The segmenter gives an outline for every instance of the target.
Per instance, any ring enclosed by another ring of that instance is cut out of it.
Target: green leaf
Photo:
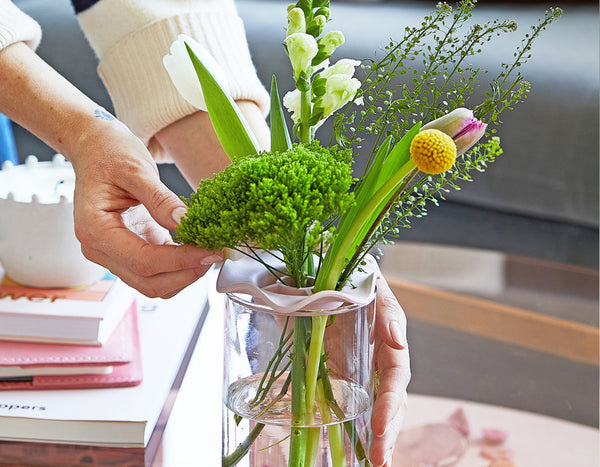
[[[282,152],[291,148],[292,144],[286,124],[284,114],[279,96],[277,84],[275,75],[273,74],[270,93],[270,108],[271,106],[270,115],[271,147],[271,151],[278,152]]]
[[[410,160],[410,143],[421,127],[420,122],[412,127],[395,146],[390,150],[392,135],[388,136],[381,145],[372,162],[362,179],[360,186],[356,193],[357,199],[357,205],[362,200],[366,200],[373,196],[384,184]]]
[[[323,118],[324,111],[322,108],[316,107],[313,110],[313,112],[310,117],[308,122],[310,126],[314,126],[318,124]]]
[[[420,121],[410,129],[392,149],[383,163],[381,171],[382,178],[387,174],[390,174],[395,172],[410,160],[410,145],[414,136],[420,131],[421,123]],[[384,181],[380,180],[377,189],[383,185]]]
[[[379,148],[372,162],[366,171],[357,189],[356,193],[357,199],[364,197],[364,192],[368,196],[376,191],[379,179],[381,178],[381,170],[384,162],[389,153],[392,137],[390,134],[384,141]]]
[[[317,75],[313,80],[312,87],[313,92],[315,96],[319,97],[324,95],[326,92],[326,84],[327,80],[323,78],[322,78]]]
[[[303,70],[298,78],[295,83],[298,90],[302,92],[306,92],[310,90],[311,88],[310,76],[304,71]]]
[[[232,161],[237,160],[249,155],[256,155],[259,151],[259,146],[252,132],[237,105],[228,93],[221,86],[200,60],[186,42],[186,47],[201,85],[209,116],[217,136],[225,152]]]
[[[359,189],[356,195],[356,201],[352,208],[344,214],[340,220],[333,244],[329,247],[320,270],[315,281],[315,291],[335,288],[347,264],[359,249],[366,244],[375,224],[390,207],[390,202],[405,179],[415,167],[409,153],[410,144],[415,135],[419,131],[420,122],[410,129],[388,154],[388,150],[391,140],[387,137],[377,152],[374,162],[363,177],[364,180],[370,180],[368,185]]]
[[[304,11],[305,17],[310,17],[312,14],[312,1],[308,0],[300,0],[296,3],[296,7],[300,8]]]

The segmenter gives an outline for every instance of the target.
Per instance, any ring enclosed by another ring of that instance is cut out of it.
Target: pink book
[[[140,383],[142,379],[139,336],[137,321],[137,309],[135,301],[104,346],[80,346],[4,341],[0,341],[0,390],[17,389],[63,389],[132,386]]]

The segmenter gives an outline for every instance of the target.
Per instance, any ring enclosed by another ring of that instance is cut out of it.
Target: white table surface
[[[599,435],[598,429],[555,418],[518,410],[467,401],[412,394],[409,397],[404,427],[408,429],[428,423],[442,422],[458,408],[463,408],[470,427],[470,445],[465,455],[455,466],[460,467],[487,467],[491,462],[480,456],[481,446],[482,428],[493,428],[505,431],[509,436],[501,446],[515,453],[513,461],[517,467],[596,467],[600,466]]]

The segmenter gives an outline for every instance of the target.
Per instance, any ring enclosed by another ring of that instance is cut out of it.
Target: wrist
[[[128,141],[135,137],[125,125],[101,106],[89,107],[83,115],[79,115],[64,129],[65,137],[59,150],[73,165],[76,170],[81,165],[92,160],[98,159],[97,155],[111,153],[115,145],[122,141]]]

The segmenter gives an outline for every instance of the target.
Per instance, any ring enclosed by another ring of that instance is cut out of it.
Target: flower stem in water
[[[344,434],[339,423],[333,425],[333,418],[331,414],[329,405],[324,393],[322,378],[318,380],[316,390],[316,398],[319,408],[323,425],[328,424],[322,428],[327,430],[333,467],[346,467],[346,460],[344,442]]]
[[[243,442],[239,444],[235,451],[228,455],[222,458],[222,467],[231,467],[236,465],[248,452],[251,446],[254,442],[261,432],[265,425],[258,422],[253,428],[247,437]]]
[[[305,370],[306,346],[306,336],[305,321],[310,318],[298,317],[294,317],[294,347],[292,353],[292,378],[291,382],[292,390],[292,422],[290,438],[290,447],[288,463],[288,467],[304,467],[307,437],[308,433],[305,427],[306,401]]]

